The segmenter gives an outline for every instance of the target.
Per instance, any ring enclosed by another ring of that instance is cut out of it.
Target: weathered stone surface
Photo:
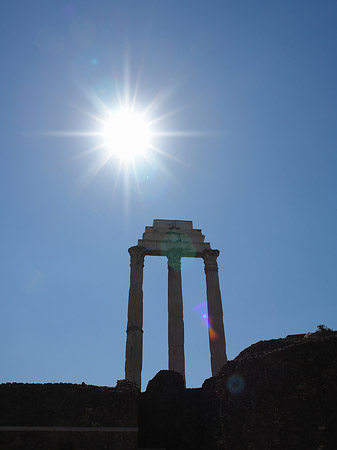
[[[145,250],[143,247],[136,246],[129,248],[130,258],[130,283],[128,309],[127,339],[126,344],[125,371],[125,377],[126,379],[136,383],[139,388],[141,387],[142,356],[143,352],[143,272]]]
[[[223,319],[223,313],[220,289],[218,273],[218,268],[217,259],[220,251],[208,249],[203,251],[202,255],[204,260],[204,267],[206,276],[207,298],[209,343],[211,358],[211,365],[212,375],[216,376],[227,361],[225,337]]]
[[[258,342],[240,353],[236,359],[225,364],[218,376],[206,380],[201,389],[183,389],[182,380],[178,375],[168,371],[162,371],[149,383],[147,391],[140,398],[140,447],[161,448],[173,450],[335,450],[337,446],[337,430],[335,425],[337,414],[337,333],[315,333],[307,335],[290,336],[286,338]]]
[[[203,250],[210,248],[210,244],[204,242],[205,236],[202,234],[200,229],[193,229],[192,221],[154,219],[152,227],[146,226],[142,239],[138,240],[138,245],[147,248],[147,255],[161,256],[165,256],[170,249],[179,249],[183,251],[183,256],[192,257],[201,257]]]
[[[201,409],[205,426],[205,449],[210,450],[222,449],[227,450],[333,450],[337,448],[337,431],[335,426],[337,414],[337,337],[336,333],[327,334],[315,333],[308,336],[290,336],[286,338],[260,342],[241,352],[235,360],[228,362],[217,377],[207,380],[202,387],[201,402]]]
[[[179,372],[185,379],[184,328],[181,271],[181,257],[202,257],[205,265],[207,296],[209,343],[211,356],[212,375],[216,376],[227,359],[222,307],[217,260],[219,250],[210,249],[210,244],[204,242],[205,237],[199,229],[194,229],[191,221],[154,219],[152,227],[146,227],[142,239],[138,240],[138,246],[129,248],[131,259],[130,287],[129,294],[127,336],[125,366],[125,378],[136,383],[140,388],[141,384],[143,338],[143,293],[142,288],[144,259],[145,255],[164,256],[168,257],[168,327],[169,369]]]
[[[139,427],[139,437],[138,448],[177,450],[335,450],[337,441],[336,419],[337,415],[337,332],[289,336],[285,338],[259,342],[244,350],[232,361],[227,362],[217,377],[207,379],[200,389],[185,389],[183,377],[178,372],[164,370],[159,372],[149,383],[146,392],[140,394],[135,385],[124,380],[120,382],[113,388],[66,384],[48,384],[42,385],[11,383],[0,385],[0,426],[118,426]],[[0,431],[0,450],[137,450],[137,434],[133,432],[126,433],[80,432],[6,432]]]
[[[200,393],[200,389],[185,389],[184,380],[180,373],[169,370],[162,370],[149,382],[146,391],[141,394],[139,410],[139,448],[154,448],[170,450],[202,450],[202,426],[199,403]]]
[[[133,383],[123,382],[117,384],[116,388],[61,383],[55,384],[34,384],[8,383],[0,385],[0,426],[49,427],[138,427],[137,411],[139,391]],[[86,432],[60,431],[56,432],[42,431],[0,431],[0,449],[9,450],[106,450],[137,450],[137,432]]]
[[[171,250],[168,255],[168,348],[169,369],[180,373],[185,380],[185,366],[184,343],[184,331],[183,306],[181,272],[181,252],[178,250]]]
[[[170,370],[162,370],[157,373],[153,379],[149,381],[146,390],[146,394],[159,399],[165,398],[169,399],[173,396],[180,395],[185,391],[185,385],[184,380],[181,374],[177,372]]]

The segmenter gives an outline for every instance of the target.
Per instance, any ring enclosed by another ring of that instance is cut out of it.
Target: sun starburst
[[[140,75],[135,84],[133,95],[130,86],[130,73],[125,75],[124,92],[120,92],[117,86],[115,99],[106,103],[96,92],[89,88],[84,89],[85,94],[91,102],[96,113],[82,109],[75,105],[70,105],[92,119],[92,127],[82,131],[75,130],[71,131],[58,131],[46,132],[41,134],[62,137],[81,137],[93,140],[93,144],[74,158],[82,157],[94,153],[98,156],[89,171],[85,182],[86,186],[110,161],[118,167],[115,176],[115,186],[118,182],[119,178],[123,172],[126,187],[130,185],[132,178],[138,187],[138,168],[147,166],[151,171],[159,172],[161,177],[168,179],[171,183],[174,179],[174,175],[168,168],[166,158],[170,158],[180,163],[187,165],[184,161],[161,148],[161,140],[165,137],[173,137],[200,136],[205,133],[173,130],[168,131],[161,128],[162,123],[169,117],[177,113],[178,111],[154,113],[162,108],[162,102],[172,93],[168,90],[162,90],[151,99],[149,103],[142,107],[138,101],[140,80]],[[119,85],[115,80],[115,86]]]
[[[112,113],[109,118],[105,123],[103,131],[104,144],[111,155],[116,155],[122,160],[133,160],[140,156],[144,156],[149,149],[151,142],[151,137],[150,126],[143,117],[132,109],[128,109],[124,108]]]

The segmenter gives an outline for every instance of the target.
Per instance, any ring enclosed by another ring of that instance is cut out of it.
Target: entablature
[[[154,219],[152,227],[146,226],[142,239],[138,239],[138,245],[146,249],[146,255],[161,256],[167,256],[169,250],[175,249],[180,250],[183,257],[201,257],[204,250],[211,249],[210,244],[204,241],[205,237],[202,233],[200,229],[193,229],[192,221],[174,220]]]

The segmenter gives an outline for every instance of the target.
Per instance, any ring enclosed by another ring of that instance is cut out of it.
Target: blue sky
[[[1,213],[2,233],[0,329],[1,382],[67,382],[112,385],[124,377],[124,363],[129,275],[128,247],[135,245],[145,229],[155,218],[192,220],[195,228],[201,228],[211,246],[220,250],[219,268],[228,356],[232,360],[240,351],[256,341],[312,331],[320,324],[337,329],[337,258],[336,45],[337,4],[333,1],[170,1],[13,1],[2,4],[1,48],[2,70],[0,74],[2,139],[1,152]],[[119,159],[112,158],[95,174],[103,156],[99,150],[83,154],[97,145],[97,136],[60,136],[55,132],[96,131],[98,122],[87,114],[102,116],[102,102],[113,110],[118,107],[117,92],[133,92],[140,79],[136,106],[141,111],[156,97],[151,113],[153,119],[172,112],[157,124],[159,131],[176,131],[178,135],[154,138],[164,154],[153,152],[150,163],[140,158],[135,161],[136,173],[124,168],[118,176]],[[146,257],[144,272],[144,345],[143,388],[159,369],[167,368],[167,271],[165,258]],[[182,260],[187,386],[199,386],[210,374],[207,328],[193,307],[207,299],[202,260]]]

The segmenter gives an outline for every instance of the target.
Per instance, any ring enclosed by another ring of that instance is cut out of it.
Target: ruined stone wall
[[[140,443],[144,446],[169,450],[337,450],[337,333],[315,333],[307,336],[299,335],[281,339],[260,342],[241,352],[236,359],[227,363],[217,377],[206,380],[201,389],[184,389],[183,380],[179,378],[179,374],[169,371],[161,371],[149,384],[147,391],[140,396]]]
[[[136,431],[122,432],[89,432],[63,431],[53,432],[23,431],[0,431],[0,450],[135,450],[139,448],[174,450],[337,450],[337,333],[315,333],[310,335],[290,336],[284,339],[262,341],[251,346],[225,365],[219,375],[209,379],[198,389],[185,389],[182,375],[172,371],[161,371],[149,382],[146,392],[140,394],[133,384],[124,381],[115,388],[65,384],[0,384],[0,426],[119,427],[139,427],[139,443]]]
[[[203,385],[201,402],[206,431],[207,449],[252,450],[335,450],[337,446],[337,431],[336,427],[337,411],[337,337],[335,333],[327,334],[316,333],[307,337],[301,336],[262,342],[255,344],[243,352],[233,361],[228,362],[217,377],[207,380]]]
[[[137,450],[137,434],[135,430],[138,425],[138,391],[131,383],[123,382],[118,384],[116,388],[68,384],[34,384],[8,383],[0,385],[0,427],[38,427],[42,429],[35,431],[11,431],[0,430],[0,450],[7,450],[104,450]],[[119,429],[130,429],[130,431],[99,431],[103,428],[108,429],[117,427]],[[59,431],[43,431],[43,427],[58,427]],[[83,429],[80,431],[71,431],[74,427]],[[82,431],[88,427],[97,431]]]
[[[146,392],[142,393],[140,398],[139,413],[139,448],[146,448],[184,450],[202,450],[203,446],[201,444],[203,432],[200,411],[200,395],[201,389],[185,389],[184,382],[182,375],[176,372],[169,370],[161,370],[149,383]]]

